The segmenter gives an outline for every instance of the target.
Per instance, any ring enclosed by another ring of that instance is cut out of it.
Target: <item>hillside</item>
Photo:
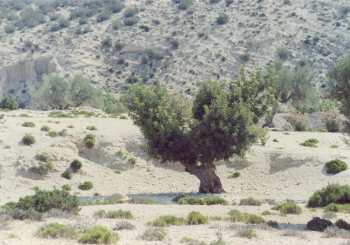
[[[164,0],[152,1],[148,0],[132,1],[124,1],[125,8],[115,5],[108,5],[108,1],[89,1],[85,3],[78,1],[57,0],[42,2],[28,6],[22,3],[9,5],[7,1],[1,2],[0,26],[1,54],[0,67],[0,99],[10,93],[25,102],[27,108],[33,107],[29,100],[28,92],[31,85],[41,79],[43,73],[57,72],[65,78],[77,73],[82,73],[106,91],[111,90],[116,98],[127,91],[127,84],[137,82],[140,77],[146,84],[152,84],[156,76],[170,89],[182,89],[188,96],[197,88],[200,81],[208,78],[232,81],[238,76],[238,69],[242,65],[252,70],[262,69],[277,59],[284,59],[286,66],[292,69],[296,64],[303,65],[309,62],[312,69],[317,75],[315,86],[319,89],[325,88],[324,77],[334,59],[348,51],[350,34],[349,27],[349,6],[343,1],[257,1],[239,0],[227,5],[225,1],[195,1],[183,11],[176,1]],[[221,14],[223,19],[228,18],[226,24],[219,24],[217,19]]]

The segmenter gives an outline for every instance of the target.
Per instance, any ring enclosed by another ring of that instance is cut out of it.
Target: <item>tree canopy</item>
[[[251,73],[248,78],[243,66],[240,70],[240,77],[234,82],[227,83],[208,80],[201,83],[199,90],[194,97],[192,109],[190,101],[186,101],[184,97],[176,93],[168,93],[167,89],[161,86],[159,80],[156,81],[155,86],[151,88],[141,84],[129,86],[129,93],[122,97],[122,101],[129,111],[134,122],[140,129],[147,141],[147,150],[149,155],[164,162],[174,162],[178,161],[186,167],[186,171],[197,176],[201,181],[200,192],[221,192],[213,187],[221,181],[216,178],[208,187],[198,171],[205,172],[204,168],[208,168],[213,173],[215,168],[212,162],[229,158],[235,154],[243,155],[256,140],[256,132],[253,128],[253,124],[261,117],[267,113],[269,105],[273,104],[275,91],[272,86],[277,78],[273,73],[274,69],[272,65],[265,76],[259,71]]]

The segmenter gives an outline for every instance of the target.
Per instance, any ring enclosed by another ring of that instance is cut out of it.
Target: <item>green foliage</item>
[[[243,214],[244,213],[242,213],[239,211],[235,209],[233,210],[229,210],[231,211],[227,214],[229,214],[229,218],[228,219],[233,222],[243,222],[245,218]]]
[[[37,190],[35,195],[29,196],[22,198],[16,203],[12,202],[5,205],[5,209],[9,210],[14,209],[18,209],[26,211],[26,210],[33,209],[38,212],[43,213],[48,211],[51,209],[59,209],[63,211],[74,212],[72,213],[76,214],[80,211],[79,206],[79,202],[78,198],[74,195],[74,196],[70,195],[68,191],[62,190],[62,191],[55,189],[53,191]]]
[[[79,189],[84,190],[89,190],[93,188],[93,186],[92,182],[88,181],[85,181],[85,182],[79,185]]]
[[[261,206],[261,201],[254,199],[251,197],[247,198],[249,199],[241,199],[240,202],[239,206],[240,205],[256,206]]]
[[[104,38],[101,42],[102,46],[105,47],[111,47],[113,44],[111,37],[107,36],[109,37]]]
[[[129,118],[127,117],[123,115],[124,116],[120,116],[119,119],[122,119],[127,120]]]
[[[309,199],[307,206],[310,207],[324,207],[332,203],[339,204],[343,204],[350,203],[350,188],[347,184],[342,186],[338,184],[328,184],[328,185],[320,190],[317,190]]]
[[[186,196],[182,195],[178,195],[172,199],[172,201],[177,203],[179,200],[180,199]]]
[[[49,132],[50,131],[50,127],[49,127],[45,125],[43,126],[42,126],[40,130],[43,131]]]
[[[3,98],[0,102],[0,109],[2,109],[17,110],[18,108],[18,104],[15,100],[11,95],[6,96],[8,97]]]
[[[62,187],[63,190],[67,191],[71,191],[71,186],[68,184],[64,184]]]
[[[326,162],[325,166],[328,174],[336,174],[342,171],[344,171],[348,169],[347,164],[344,162],[338,159],[334,159],[336,160],[333,160]]]
[[[247,50],[242,54],[240,54],[239,58],[244,61],[247,62],[250,60],[251,54],[250,55],[249,50]]]
[[[96,130],[98,129],[94,126],[87,126],[87,128],[85,129],[92,130]]]
[[[233,178],[237,178],[240,177],[241,173],[240,175],[240,172],[237,172],[237,171],[233,173],[232,176]]]
[[[118,51],[120,51],[124,46],[125,45],[119,42],[118,41],[115,45],[115,49]]]
[[[171,44],[173,48],[177,49],[180,45],[180,43],[178,39],[172,39],[170,40],[170,44]]]
[[[20,12],[20,17],[16,23],[14,24],[19,28],[17,29],[21,29],[25,27],[32,28],[38,25],[46,22],[45,16],[44,15],[41,10],[35,10],[30,6],[28,6]]]
[[[88,244],[113,244],[117,243],[119,239],[118,235],[111,231],[106,228],[108,227],[97,226],[95,226],[91,228],[87,228],[84,232],[84,233],[78,240],[79,243]]]
[[[48,174],[49,172],[53,171],[54,167],[51,161],[51,159],[47,154],[43,153],[41,154],[36,154],[35,159],[36,159],[42,162],[38,165],[40,166],[34,166],[30,168],[30,170],[39,174],[43,176]]]
[[[280,46],[277,50],[277,54],[280,59],[287,59],[289,57],[290,53],[290,52],[287,47],[283,46]]]
[[[16,207],[10,209],[8,209],[4,212],[1,212],[11,217],[12,219],[23,220],[28,220],[41,221],[45,220],[45,214],[42,213],[37,211],[33,208],[30,208],[26,210],[23,210]]]
[[[154,200],[154,199],[146,197],[133,197],[130,199],[130,203],[139,204],[157,204],[159,203]]]
[[[183,218],[179,218],[175,216],[171,215],[163,215],[165,216],[161,216],[155,219],[152,223],[153,226],[162,227],[168,227],[172,225],[176,225],[177,226],[186,224],[185,223],[185,219]]]
[[[132,157],[127,160],[133,164],[131,165],[135,165],[137,160],[136,158],[132,158]]]
[[[258,216],[254,214],[244,213],[244,222],[248,224],[259,224],[266,223],[266,222],[263,218]]]
[[[23,137],[22,140],[25,145],[31,145],[35,143],[36,141],[34,137],[30,135],[27,135]]]
[[[207,224],[208,222],[208,218],[202,215],[198,212],[193,212],[195,211],[191,212],[190,212],[187,217],[187,224],[192,225]]]
[[[124,11],[124,16],[127,17],[132,17],[136,15],[139,11],[139,8],[135,6],[136,7],[133,7],[129,8]]]
[[[207,197],[203,198],[203,203],[205,203],[205,205],[217,205],[219,204],[224,205],[228,205],[229,203],[224,199],[219,197],[211,196],[205,196]]]
[[[192,5],[193,5],[193,0],[180,0],[179,3],[178,8],[182,10],[186,10],[187,9]]]
[[[306,141],[299,144],[300,145],[304,146],[309,147],[317,148],[317,145],[316,145],[319,141],[316,139],[312,138],[307,140]]]
[[[4,31],[8,34],[9,34],[14,32],[16,28],[13,24],[10,23],[4,26]]]
[[[192,108],[193,118],[185,118],[186,107],[174,107],[179,104],[173,103],[173,96],[168,94],[166,88],[160,86],[159,80],[152,88],[140,85],[129,86],[129,94],[122,97],[122,101],[129,110],[134,123],[141,128],[141,131],[148,142],[147,150],[150,156],[163,161],[178,161],[184,164],[195,164],[199,162],[213,162],[214,160],[227,159],[234,154],[243,155],[256,140],[256,135],[252,128],[253,123],[266,113],[268,106],[273,102],[272,91],[266,90],[271,84],[274,78],[271,74],[271,68],[269,75],[263,76],[260,72],[252,73],[249,80],[242,66],[240,70],[240,76],[236,82],[232,82],[229,86],[222,82],[207,81],[202,83],[200,88],[194,99]],[[229,135],[237,135],[232,137]]]
[[[184,198],[180,198],[178,201],[179,204],[188,205],[204,205],[204,204],[203,200],[198,198],[192,197],[182,197]]]
[[[233,4],[234,0],[225,0],[227,6],[230,6],[228,5]]]
[[[133,219],[133,216],[130,211],[124,211],[120,209],[121,210],[115,211],[109,211],[106,213],[106,217],[109,218],[118,218]]]
[[[273,139],[273,142],[280,142],[276,139]]]
[[[51,131],[47,134],[51,137],[59,137],[59,133],[54,131]]]
[[[271,228],[279,229],[279,226],[277,222],[275,221],[271,221],[271,220],[267,222],[266,222],[268,226],[273,227]]]
[[[338,145],[331,145],[330,148],[338,148]]]
[[[149,227],[151,228],[147,228],[144,234],[141,236],[143,240],[152,241],[159,241],[164,240],[167,234],[162,228],[156,227],[157,228]]]
[[[116,0],[112,0],[114,1],[110,1],[108,5],[105,7],[114,13],[118,13],[122,11],[125,7],[125,5]]]
[[[69,179],[73,178],[72,177],[72,174],[67,170],[64,172],[63,172],[61,176],[64,178]]]
[[[272,206],[272,210],[280,210],[281,215],[292,214],[301,214],[302,212],[302,210],[299,206],[292,202],[288,203],[278,204],[273,207]]]
[[[32,122],[25,122],[21,125],[24,127],[35,127],[35,124]]]
[[[95,135],[89,134],[87,134],[84,139],[85,145],[87,148],[92,148],[95,144]]]
[[[228,15],[223,13],[222,13],[218,16],[217,21],[217,23],[221,25],[226,24],[228,21]]]
[[[349,203],[345,204],[338,204],[332,203],[328,205],[324,208],[324,212],[336,212],[349,213],[350,211],[350,205]]]
[[[336,221],[335,226],[336,226],[340,229],[349,230],[350,232],[350,224],[343,220],[344,219],[340,219]]]
[[[273,214],[269,211],[267,210],[261,213],[263,214],[260,215],[269,215]]]
[[[46,238],[66,238],[71,239],[75,238],[77,233],[76,232],[74,228],[63,225],[56,223],[51,223],[49,224],[45,224],[41,227],[39,229],[37,234],[39,237]]]
[[[119,170],[115,170],[114,173],[119,174],[121,174],[121,171]]]
[[[186,243],[194,245],[208,245],[204,242],[202,242],[196,239],[194,239],[186,236],[182,238],[180,242],[182,243]]]
[[[152,59],[154,59],[159,60],[164,58],[164,53],[162,51],[156,50],[147,50],[147,52],[146,52],[148,56]]]
[[[123,221],[120,222],[116,224],[115,228],[113,229],[116,230],[124,230],[122,229],[133,230],[137,228],[129,222],[127,222],[123,220]]]
[[[250,239],[254,237],[256,237],[256,233],[255,232],[250,225],[249,227],[245,228],[242,229],[237,232],[237,235],[241,237],[245,237]]]
[[[111,18],[111,12],[107,10],[105,10],[103,11],[96,16],[96,20],[98,23],[102,22]]]
[[[126,17],[124,20],[124,25],[128,26],[132,26],[139,22],[139,19],[135,17]]]

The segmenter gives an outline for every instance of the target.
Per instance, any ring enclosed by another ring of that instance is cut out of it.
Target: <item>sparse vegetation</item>
[[[27,135],[22,138],[22,142],[26,145],[31,145],[35,143],[36,141],[34,137],[30,135]]]
[[[155,228],[151,227],[149,228],[147,228],[143,235],[140,237],[144,240],[151,241],[159,241],[164,240],[167,234],[162,228],[156,227]]]
[[[228,22],[228,18],[229,19],[227,14],[221,13],[217,19],[217,23],[221,25],[226,24]]]
[[[251,197],[247,199],[241,199],[239,205],[257,206],[261,206],[261,201],[254,199]]]
[[[193,211],[192,213],[191,211],[187,217],[187,224],[192,225],[207,224],[208,222],[208,218],[202,215],[198,212]]]
[[[317,148],[317,143],[320,142],[316,139],[312,138],[310,139],[309,139],[304,142],[303,142],[299,144],[303,146]]]
[[[93,186],[92,182],[88,181],[85,181],[85,182],[79,185],[79,189],[84,190],[89,190],[93,188]]]
[[[272,210],[279,210],[281,215],[292,214],[300,214],[302,213],[302,209],[299,206],[292,202],[288,203],[278,204],[273,207],[272,206]]]
[[[41,228],[40,226],[38,233],[36,234],[40,237],[45,238],[61,238],[72,239],[76,237],[77,233],[74,228],[66,226],[61,224],[55,223],[52,223],[48,224],[44,224]]]
[[[91,228],[87,228],[84,232],[84,233],[78,240],[78,242],[85,244],[113,244],[117,243],[119,239],[118,235],[111,231],[106,228],[108,227],[99,226],[95,226]]]
[[[146,197],[133,197],[130,199],[130,203],[139,204],[157,204],[159,203],[154,200],[154,199]]]
[[[50,127],[46,126],[42,126],[40,130],[43,131],[49,132],[50,131]]]
[[[87,148],[92,148],[95,144],[95,135],[89,134],[87,134],[84,139],[85,145]]]
[[[186,224],[185,223],[185,219],[183,218],[179,218],[175,216],[171,215],[165,215],[157,218],[152,222],[150,223],[154,226],[161,227],[168,227],[172,225],[176,225],[177,226]]]
[[[328,185],[320,190],[317,190],[309,199],[307,206],[310,207],[325,207],[330,204],[332,203],[337,204],[343,204],[350,203],[350,188],[347,184],[342,186],[338,184],[328,184]]]
[[[345,162],[338,159],[334,159],[336,160],[333,160],[326,162],[325,166],[328,174],[335,174],[339,173],[348,169],[348,167],[346,163]]]
[[[35,124],[32,122],[25,122],[21,125],[24,127],[35,127]]]
[[[59,137],[60,136],[58,132],[53,131],[49,131],[51,132],[48,132],[48,135],[51,137]]]
[[[64,178],[69,179],[73,178],[72,177],[72,174],[67,170],[64,172],[63,172],[61,176]]]

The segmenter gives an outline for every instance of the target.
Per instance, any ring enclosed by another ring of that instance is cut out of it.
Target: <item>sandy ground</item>
[[[252,197],[265,203],[259,207],[237,206],[191,206],[174,204],[171,199],[179,194],[201,197],[206,196],[197,193],[199,182],[197,178],[186,173],[181,166],[174,164],[163,166],[149,158],[139,148],[144,142],[139,130],[130,119],[104,118],[104,113],[98,110],[87,108],[80,109],[94,111],[100,116],[88,118],[81,116],[77,118],[48,118],[49,112],[20,110],[11,112],[2,112],[5,116],[0,125],[0,168],[1,174],[0,205],[17,200],[21,197],[34,194],[33,187],[37,186],[43,189],[51,190],[55,187],[60,189],[63,184],[71,184],[72,192],[82,200],[94,200],[104,198],[115,193],[121,193],[126,199],[136,196],[147,196],[159,201],[160,205],[117,204],[113,205],[82,207],[80,214],[94,224],[93,215],[98,209],[111,210],[130,210],[136,219],[129,221],[137,227],[134,231],[117,231],[121,238],[118,244],[179,244],[182,237],[187,236],[210,243],[216,239],[216,232],[220,229],[227,244],[341,244],[345,239],[324,238],[322,233],[304,231],[307,222],[315,216],[322,217],[322,210],[312,212],[305,207],[307,201],[314,191],[331,183],[350,184],[350,169],[335,175],[326,174],[324,163],[335,158],[341,159],[349,164],[349,148],[342,140],[342,133],[298,132],[269,131],[270,138],[265,146],[256,143],[245,159],[231,159],[227,162],[217,162],[217,172],[227,193],[217,195],[231,202],[238,202],[242,198]],[[203,215],[227,217],[228,210],[235,209],[260,215],[263,211],[271,209],[271,202],[281,203],[292,199],[303,208],[303,214],[283,217],[273,211],[274,215],[263,217],[267,220],[274,220],[282,224],[283,229],[279,231],[256,227],[257,238],[251,239],[236,237],[236,232],[243,223],[238,223],[232,228],[233,223],[225,221],[211,221],[209,225],[191,226],[182,226],[165,228],[168,234],[167,240],[160,242],[145,242],[140,237],[146,228],[146,223],[161,215],[169,214],[185,217],[192,211],[200,211]],[[73,218],[67,219],[47,218],[45,222],[11,221],[9,230],[0,230],[0,244],[75,244],[75,242],[62,239],[49,240],[36,238],[37,229],[44,223],[57,222],[70,225],[82,222]],[[33,157],[38,153],[46,153],[51,156],[56,170],[44,177],[30,171],[30,167],[39,164]],[[73,158],[83,161],[83,167],[70,181],[60,176],[69,166]],[[66,128],[68,136],[52,138],[39,129],[44,125],[50,126],[51,130],[59,132]],[[82,140],[88,132],[96,135],[96,145],[91,149],[84,148]],[[26,146],[20,141],[25,134],[32,134],[38,142],[31,146]],[[298,144],[310,138],[319,139],[318,148],[303,147]],[[112,229],[118,221],[114,219],[99,219],[95,223]],[[84,181],[91,181],[95,187],[89,191],[81,191],[77,186]],[[301,232],[295,237],[282,236],[286,229],[297,229]],[[135,166],[117,153],[120,149],[126,155],[137,159]],[[31,128],[21,126],[23,122],[34,122],[36,126]],[[350,214],[338,214],[338,218],[343,218],[349,222]],[[239,178],[230,178],[236,170],[242,174]],[[86,126],[97,126],[95,131],[86,130]],[[17,234],[20,238],[8,238],[11,233]],[[331,145],[338,145],[338,148],[330,148]],[[30,117],[20,117],[23,113]],[[122,174],[114,173],[118,169]],[[97,192],[101,196],[93,196]],[[68,128],[71,124],[75,128]]]

